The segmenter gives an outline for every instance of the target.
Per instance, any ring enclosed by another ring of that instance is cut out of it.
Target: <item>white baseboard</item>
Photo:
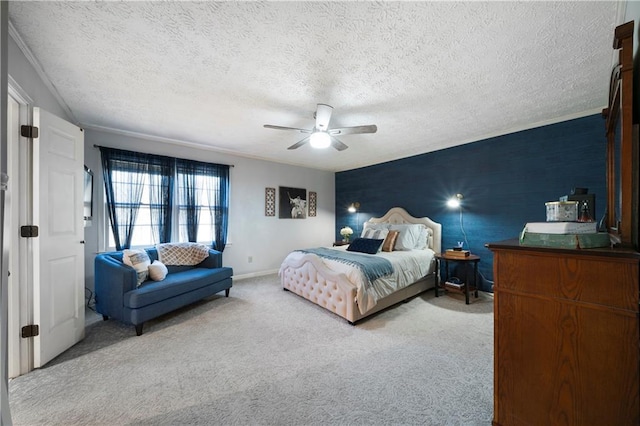
[[[232,276],[233,280],[241,280],[251,278],[259,277],[278,273],[278,268],[273,270],[262,271],[250,273],[247,274],[235,275]]]

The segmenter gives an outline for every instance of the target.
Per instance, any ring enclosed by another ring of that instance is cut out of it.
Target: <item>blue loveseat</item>
[[[224,290],[227,297],[232,286],[233,268],[222,266],[222,253],[209,248],[209,256],[196,266],[167,266],[168,273],[163,281],[147,280],[137,287],[137,275],[134,268],[123,263],[123,251],[109,252],[98,254],[95,259],[95,295],[97,312],[103,315],[104,320],[111,318],[134,325],[138,336],[142,334],[144,322],[150,320],[184,306],[195,302]],[[145,250],[152,262],[159,258],[156,248],[149,248]]]

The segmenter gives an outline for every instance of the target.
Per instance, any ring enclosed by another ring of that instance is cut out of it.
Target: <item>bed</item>
[[[361,255],[381,262],[386,258],[393,266],[393,273],[369,280],[360,268],[337,260],[343,252],[348,256],[347,246],[299,250],[289,253],[282,263],[279,272],[283,289],[294,293],[340,316],[352,324],[379,311],[433,288],[435,283],[435,254],[441,252],[441,225],[426,217],[417,218],[412,216],[401,207],[393,207],[382,217],[369,219],[363,226],[362,236],[370,236],[372,231],[386,228],[399,232],[397,241],[393,250]],[[419,244],[412,248],[402,246],[403,237],[418,229],[422,232],[415,240]],[[385,243],[388,247],[388,241],[385,236]]]

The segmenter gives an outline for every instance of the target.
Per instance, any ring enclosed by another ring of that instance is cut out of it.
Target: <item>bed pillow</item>
[[[387,235],[383,243],[382,247],[382,251],[389,252],[393,251],[396,241],[396,240],[399,233],[398,231],[389,230]]]
[[[145,250],[131,249],[125,249],[123,252],[123,263],[132,267],[136,270],[137,276],[137,287],[148,278],[148,268],[151,263],[149,256]]]
[[[157,260],[154,260],[152,264],[148,268],[149,277],[154,281],[163,281],[168,273],[168,268],[164,264]]]
[[[421,250],[425,249],[430,246],[429,243],[429,230],[425,227],[421,226],[419,237],[415,247],[413,248]]]
[[[371,228],[367,228],[369,229],[365,229],[364,234],[363,232],[362,238],[373,239],[380,239],[384,240],[387,236],[389,232],[389,230],[385,228],[379,229]]]
[[[362,229],[361,237],[365,237],[364,236],[368,229],[369,230],[371,229],[376,230],[380,230],[384,229],[388,230],[390,225],[389,223],[375,223],[365,222],[363,226],[363,231]]]
[[[384,239],[357,238],[347,247],[347,251],[364,253],[371,254],[375,254],[379,251]]]
[[[419,245],[421,230],[425,228],[419,224],[392,224],[389,229],[399,231],[394,250],[411,250],[415,248]]]

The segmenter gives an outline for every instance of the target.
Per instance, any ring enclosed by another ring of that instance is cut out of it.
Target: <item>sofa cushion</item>
[[[123,252],[123,263],[134,268],[137,274],[137,285],[140,286],[142,282],[146,280],[148,276],[148,268],[151,263],[150,259],[146,251],[142,249],[124,249]]]
[[[164,264],[157,260],[154,260],[152,264],[148,266],[149,278],[154,281],[161,281],[165,279],[168,272],[167,268]]]
[[[123,303],[125,307],[133,309],[150,305],[211,284],[231,277],[233,273],[232,267],[224,267],[217,269],[197,268],[193,268],[178,273],[169,273],[163,281],[147,281],[138,288],[125,293]]]

